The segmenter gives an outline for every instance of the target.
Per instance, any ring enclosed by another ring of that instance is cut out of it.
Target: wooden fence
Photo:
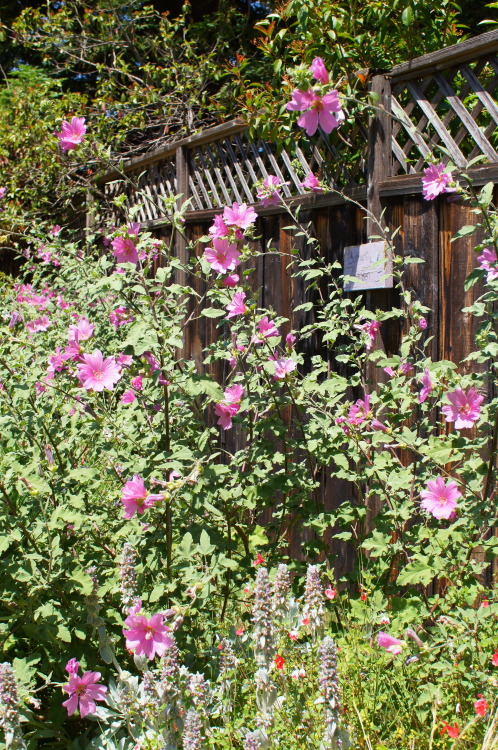
[[[161,199],[181,193],[192,202],[186,217],[186,235],[193,243],[206,233],[213,216],[232,201],[256,203],[255,184],[270,173],[285,181],[285,201],[300,204],[300,220],[312,223],[326,260],[343,261],[344,246],[366,242],[369,231],[362,206],[383,219],[390,230],[401,227],[396,239],[398,253],[422,258],[426,263],[408,266],[405,284],[431,311],[428,317],[429,355],[434,359],[447,359],[459,364],[463,373],[476,366],[462,361],[472,350],[476,328],[475,318],[461,311],[483,292],[479,284],[464,292],[464,280],[477,263],[472,249],[477,237],[450,240],[460,226],[473,223],[476,217],[462,201],[448,201],[446,195],[427,202],[421,196],[421,174],[431,151],[446,163],[451,160],[461,171],[478,155],[484,160],[468,170],[477,184],[498,183],[498,103],[498,32],[491,32],[420,58],[373,77],[370,89],[378,95],[378,111],[369,122],[356,122],[346,131],[297,142],[293,152],[279,151],[271,144],[249,141],[244,123],[235,120],[182,140],[172,146],[122,164],[120,169],[100,177],[100,186],[108,199],[125,192],[127,209],[141,205],[136,219],[163,235],[169,231],[161,212]],[[280,207],[256,208],[259,215],[257,230],[261,249],[271,246],[284,255],[262,254],[251,278],[262,305],[289,319],[287,329],[299,329],[312,313],[292,312],[306,297],[301,281],[291,277],[286,256],[301,241],[288,229],[289,219]],[[203,349],[216,335],[214,322],[203,319],[194,323],[186,333],[185,356],[193,358],[202,369]],[[352,493],[354,488],[323,474],[321,492],[325,510],[331,510]],[[319,171],[331,188],[340,188],[358,203],[354,204],[336,192],[308,195],[301,184],[306,174]],[[376,345],[388,355],[397,354],[402,332],[399,323],[384,323]],[[395,289],[365,291],[367,306],[387,310],[400,304]],[[339,576],[351,568],[351,551],[346,544],[334,548]],[[296,529],[290,542],[292,555],[299,555],[302,531]],[[383,371],[370,369],[372,388],[385,377]],[[225,377],[220,365],[212,374],[220,381]],[[183,254],[186,243],[179,242],[178,253]],[[204,249],[197,242],[195,251],[199,256]],[[309,341],[307,354],[313,354]],[[231,435],[221,437],[231,442]]]

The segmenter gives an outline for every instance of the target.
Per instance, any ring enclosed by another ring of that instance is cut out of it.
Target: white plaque
[[[392,256],[385,241],[378,241],[358,245],[344,247],[344,275],[357,278],[355,279],[344,280],[344,291],[354,291],[370,289],[393,288],[392,265]]]

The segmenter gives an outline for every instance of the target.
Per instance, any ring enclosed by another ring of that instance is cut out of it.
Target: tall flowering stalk
[[[332,750],[341,750],[343,744],[338,734],[340,723],[340,693],[337,669],[337,648],[332,638],[326,636],[319,648],[319,656],[320,660],[319,675],[320,689],[325,705],[324,712],[325,728],[323,740],[325,747],[328,747]]]
[[[202,723],[199,715],[195,709],[191,708],[187,712],[185,716],[184,727],[182,742],[182,746],[183,750],[201,750],[202,746]]]
[[[130,608],[135,606],[138,602],[137,587],[136,564],[136,554],[135,550],[131,544],[125,543],[123,546],[119,572],[120,574],[120,584],[122,604],[122,611],[127,614]]]
[[[163,737],[165,741],[166,747],[172,746],[176,746],[179,738],[177,728],[177,724],[180,718],[182,711],[180,681],[180,669],[179,650],[174,636],[171,636],[171,644],[166,650],[161,660],[159,684],[158,687],[162,703],[164,706],[163,715],[163,719],[166,726],[163,732]]]
[[[280,622],[288,617],[289,609],[290,577],[287,565],[282,563],[278,567],[273,586],[272,595],[272,608],[274,617],[276,622]]]
[[[4,731],[5,739],[5,743],[7,750],[26,750],[26,747],[21,730],[19,718],[19,703],[15,676],[11,665],[7,662],[0,664],[0,725]]]
[[[254,596],[253,615],[252,620],[254,624],[253,636],[254,642],[254,653],[256,662],[258,667],[269,668],[275,655],[274,636],[274,628],[272,620],[271,591],[267,568],[261,567],[257,571],[254,592]]]
[[[303,619],[309,621],[308,624],[314,639],[323,631],[324,603],[324,595],[318,567],[314,565],[309,565],[307,571],[304,599]]]

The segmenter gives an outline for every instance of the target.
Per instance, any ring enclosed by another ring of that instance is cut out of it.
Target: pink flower
[[[66,707],[69,715],[71,715],[79,708],[81,718],[96,712],[97,708],[95,701],[99,701],[106,700],[107,687],[98,683],[101,677],[99,672],[85,671],[80,679],[75,673],[70,673],[69,682],[61,688],[70,695],[68,699],[61,704]]]
[[[204,257],[211,266],[214,271],[221,273],[234,270],[240,259],[240,254],[236,244],[229,244],[228,240],[223,238],[213,238],[213,247],[206,248],[204,252]]]
[[[138,391],[141,391],[143,387],[143,375],[139,375],[137,376],[131,380],[131,384],[134,389]]]
[[[498,650],[495,650],[492,657],[491,662],[493,666],[498,666]]]
[[[117,364],[123,367],[127,367],[131,365],[133,361],[133,357],[131,355],[119,354],[117,358]]]
[[[123,487],[121,499],[125,510],[124,518],[128,519],[132,518],[135,512],[139,515],[151,507],[157,502],[163,499],[163,494],[150,494],[146,489],[143,478],[139,474],[135,474],[132,479],[127,481]]]
[[[488,283],[498,278],[498,270],[497,266],[498,260],[495,248],[489,249],[484,247],[482,254],[477,259],[480,263],[479,267],[487,272],[487,281]]]
[[[235,385],[227,387],[224,392],[224,399],[222,402],[215,404],[215,414],[218,418],[217,423],[219,425],[225,430],[232,428],[232,418],[240,409],[240,403],[243,393],[243,386],[236,384]]]
[[[258,553],[253,563],[254,566],[257,567],[260,565],[264,565],[265,562],[263,557],[261,553]]]
[[[112,356],[104,359],[100,350],[96,350],[91,354],[82,354],[82,364],[78,364],[78,376],[83,388],[97,392],[101,392],[105,389],[112,390],[114,386],[121,378],[121,368]]]
[[[49,230],[49,234],[54,235],[52,236],[56,237],[60,234],[61,230],[61,229],[60,225],[55,225]]]
[[[211,234],[213,238],[220,238],[224,237],[229,234],[229,227],[225,223],[222,215],[216,215],[213,221],[213,225],[209,229],[209,234]]]
[[[46,331],[50,327],[51,323],[48,317],[45,315],[33,321],[31,321],[26,324],[26,328],[32,333],[42,331]]]
[[[252,337],[252,343],[261,343],[265,338],[275,337],[280,335],[278,329],[273,321],[269,320],[268,316],[264,316],[257,324],[258,331],[256,335]]]
[[[289,374],[296,369],[297,364],[293,359],[289,358],[283,358],[275,360],[275,372],[273,376],[273,380],[278,380],[283,379]]]
[[[227,387],[224,392],[224,400],[229,403],[240,403],[244,392],[244,387],[240,384],[236,384]]]
[[[445,165],[441,163],[437,165],[432,164],[424,170],[424,176],[422,177],[423,195],[424,199],[429,200],[433,200],[440,194],[450,192],[454,192],[454,188],[447,187],[452,180],[452,174],[445,172]]]
[[[418,322],[419,327],[421,330],[425,330],[427,327],[427,320],[424,318],[426,317],[421,317]]]
[[[291,333],[288,333],[286,337],[286,344],[288,349],[292,349],[296,341],[296,336]]]
[[[381,322],[374,320],[370,320],[361,325],[355,325],[355,328],[367,334],[366,350],[369,351],[372,347],[378,332],[381,326]]]
[[[51,355],[47,360],[51,370],[54,372],[60,372],[66,368],[66,362],[69,358],[69,356],[62,352],[60,347],[58,346],[56,350],[55,354]]]
[[[370,409],[370,394],[365,394],[364,400],[358,399],[355,404],[351,406],[348,414],[347,421],[350,425],[357,426],[361,424],[372,417],[372,413]]]
[[[324,593],[326,597],[330,600],[333,600],[337,594],[336,589],[329,586],[325,589]]]
[[[315,57],[313,60],[309,69],[312,74],[317,81],[322,84],[325,85],[329,83],[329,75],[326,69],[323,59],[320,57]]]
[[[400,372],[404,375],[406,375],[410,374],[413,370],[414,369],[412,365],[408,362],[402,361],[400,364],[399,368]]]
[[[422,387],[419,396],[419,403],[423,403],[425,401],[432,390],[433,386],[430,376],[428,368],[426,367],[423,374],[421,379]]]
[[[474,701],[474,706],[476,715],[481,716],[485,716],[489,708],[487,701],[483,698],[482,694],[478,694],[478,700]]]
[[[238,315],[245,314],[248,310],[244,302],[246,296],[245,292],[236,292],[233,297],[230,303],[227,305],[226,309],[228,312],[227,318],[234,317]]]
[[[390,619],[388,615],[383,615],[381,619],[381,624],[386,625],[390,624]]]
[[[69,151],[76,148],[83,140],[86,132],[85,118],[72,117],[71,121],[69,122],[65,120],[62,122],[61,133],[56,134],[59,140],[59,145],[63,152]]]
[[[237,636],[242,636],[244,633],[245,629],[243,625],[234,631]]]
[[[129,391],[124,392],[119,401],[123,404],[128,404],[132,403],[136,400],[136,396],[134,392],[131,390],[127,390]]]
[[[69,326],[68,337],[70,341],[78,341],[76,342],[87,340],[93,336],[95,328],[94,324],[91,324],[87,319],[83,317],[75,324]]]
[[[137,249],[134,242],[129,238],[120,236],[112,240],[111,244],[113,248],[113,254],[119,263],[123,263],[127,262],[132,263],[137,263],[139,259]]]
[[[289,639],[290,638],[293,642],[297,641],[298,637],[298,631],[294,629],[288,632]]]
[[[280,179],[274,175],[268,175],[263,181],[262,186],[258,188],[257,197],[260,201],[263,207],[267,207],[271,205],[277,206],[281,198],[279,191],[282,185]]]
[[[141,224],[137,222],[131,222],[127,227],[127,231],[129,235],[133,235],[137,238],[138,238],[140,229],[141,228]]]
[[[236,226],[243,230],[248,228],[257,220],[257,215],[255,211],[252,207],[248,207],[246,203],[239,204],[235,201],[231,207],[224,207],[223,220],[226,226]]]
[[[6,193],[7,189],[6,187],[2,187],[1,189],[0,187],[0,199],[2,199]]]
[[[71,658],[66,665],[65,670],[68,674],[75,674],[78,672],[79,668],[79,663],[75,658]]]
[[[457,388],[454,392],[445,394],[452,405],[442,406],[442,412],[446,418],[446,422],[455,422],[455,429],[471,428],[480,415],[480,404],[484,401],[484,396],[480,395],[472,387],[466,394],[461,388]]]
[[[420,493],[422,498],[421,507],[429,512],[437,519],[449,519],[454,513],[457,507],[457,499],[462,496],[455,482],[449,482],[446,486],[442,475],[433,480],[428,481],[427,489]]]
[[[379,646],[394,655],[401,653],[403,648],[403,642],[400,640],[386,633],[381,631],[377,637],[377,642]]]
[[[149,618],[139,614],[131,614],[125,619],[125,624],[128,629],[123,629],[123,633],[126,639],[126,648],[132,651],[138,656],[144,654],[149,659],[153,659],[155,655],[163,656],[165,651],[173,645],[174,641],[168,634],[169,628],[163,624],[163,616],[157,613]]]
[[[299,117],[297,122],[299,126],[304,127],[308,136],[314,135],[320,126],[325,133],[330,133],[344,121],[345,117],[342,111],[337,89],[332,90],[327,94],[322,97],[316,93],[311,88],[306,92],[295,89],[292,93],[292,99],[286,106],[287,110],[292,111],[304,111],[304,114]]]
[[[116,308],[109,313],[109,321],[116,329],[121,326],[129,323],[133,321],[133,316],[129,314],[125,306],[121,306]]]
[[[309,189],[314,193],[319,193],[324,192],[324,188],[320,185],[320,181],[318,179],[315,174],[310,173],[306,177],[304,181],[299,185],[304,188]]]
[[[239,282],[239,275],[234,273],[227,276],[222,280],[223,286],[230,288],[232,288],[236,287]]]

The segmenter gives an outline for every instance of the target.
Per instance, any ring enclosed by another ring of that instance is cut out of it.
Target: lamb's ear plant
[[[311,258],[284,257],[306,286],[313,322],[282,337],[285,319],[262,307],[245,271],[257,260],[255,210],[244,204],[224,207],[203,239],[203,254],[187,243],[187,264],[174,257],[175,234],[183,231],[188,203],[165,201],[173,233],[166,244],[127,216],[119,227],[101,225],[82,240],[60,227],[35,226],[18,242],[25,261],[18,280],[1,279],[3,298],[0,353],[1,578],[0,633],[5,654],[28,685],[40,688],[41,712],[20,710],[35,744],[42,735],[55,746],[162,749],[284,747],[288,750],[347,747],[444,748],[456,737],[459,749],[491,746],[495,733],[496,604],[482,577],[497,548],[494,541],[498,399],[483,399],[496,368],[497,214],[491,203],[491,188],[455,187],[443,166],[431,165],[423,178],[426,199],[456,189],[482,215],[478,266],[467,282],[485,281],[484,293],[468,311],[482,319],[474,360],[480,370],[461,376],[455,363],[430,361],[428,311],[403,286],[403,267],[414,259],[394,256],[394,275],[402,306],[387,312],[367,310],[363,298],[345,293],[340,269],[323,261],[316,238],[291,210],[290,220]],[[313,100],[296,88],[290,109],[303,111],[298,122],[308,130],[332,130],[343,122],[342,102],[315,65]],[[204,363],[225,377],[219,381],[182,355],[186,331],[204,317],[213,320],[217,339],[206,346]],[[348,579],[336,580],[326,535],[354,546],[357,564]],[[334,511],[325,509],[319,491],[321,475],[355,485],[354,502],[338,497]],[[374,348],[385,323],[395,317],[406,331],[399,352],[390,356]],[[87,148],[81,120],[61,128],[61,147]],[[303,533],[303,560],[287,560],[287,538],[292,526]],[[281,204],[278,179],[267,179],[260,185],[260,200]],[[386,370],[390,378],[375,389],[365,378],[373,365]],[[321,345],[306,362],[301,341],[312,336]],[[380,506],[373,531],[367,521],[373,499]],[[321,190],[320,180],[307,176],[309,190]],[[262,528],[262,511],[271,511],[271,520]],[[224,438],[237,433],[232,452]]]

